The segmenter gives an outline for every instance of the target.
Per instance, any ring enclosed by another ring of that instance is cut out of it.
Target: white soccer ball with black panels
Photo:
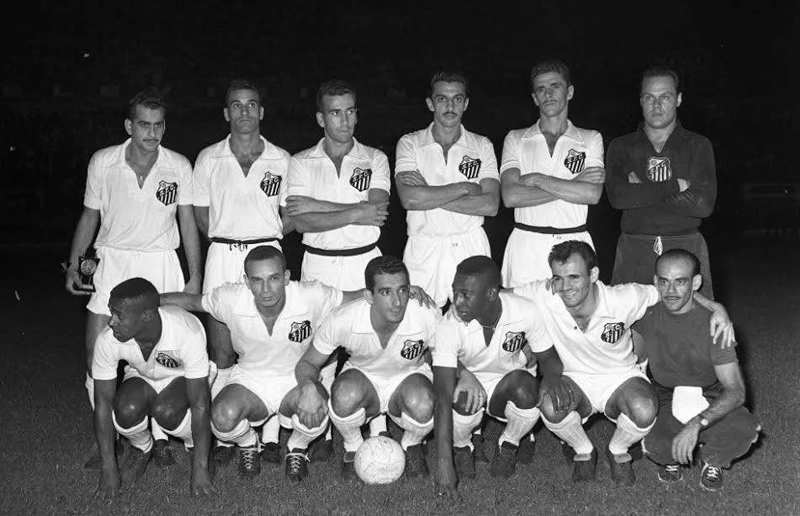
[[[360,479],[367,484],[386,484],[394,482],[400,478],[404,470],[405,464],[405,454],[399,443],[389,437],[377,436],[365,440],[356,452],[354,466],[356,472]]]

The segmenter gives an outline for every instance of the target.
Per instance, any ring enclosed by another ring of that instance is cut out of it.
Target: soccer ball
[[[391,483],[399,479],[405,469],[405,454],[399,443],[389,437],[381,436],[375,436],[364,441],[357,451],[355,457],[354,468],[359,478],[367,484],[386,484]]]

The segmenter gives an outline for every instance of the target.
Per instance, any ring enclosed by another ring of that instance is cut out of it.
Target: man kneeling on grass
[[[159,307],[159,295],[153,284],[143,278],[132,278],[119,284],[111,290],[109,304],[111,316],[108,326],[98,337],[94,349],[92,375],[95,381],[95,431],[102,463],[97,495],[106,498],[114,497],[121,485],[131,485],[143,474],[153,452],[153,437],[149,430],[149,418],[153,417],[166,432],[183,440],[191,455],[190,491],[192,495],[209,495],[216,492],[208,466],[210,440],[209,407],[209,363],[203,326],[195,316],[177,307]],[[118,467],[114,451],[115,429],[130,441],[131,448],[124,462]],[[127,362],[124,381],[117,390],[117,366],[122,359]]]
[[[702,445],[698,453],[702,467],[700,484],[706,490],[717,491],[723,488],[722,468],[729,468],[733,460],[745,454],[757,439],[760,426],[757,420],[743,405],[746,396],[743,378],[734,346],[723,348],[714,344],[707,330],[711,313],[694,301],[694,294],[702,285],[699,259],[684,248],[665,251],[657,260],[654,280],[662,302],[648,309],[646,315],[633,326],[637,354],[640,360],[648,359],[654,387],[659,397],[659,410],[656,422],[649,435],[644,438],[643,446],[645,454],[660,466],[658,477],[662,482],[675,482],[682,479],[682,465],[691,464],[698,442]]]

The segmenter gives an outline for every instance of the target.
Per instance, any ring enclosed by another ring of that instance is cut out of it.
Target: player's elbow
[[[502,201],[504,206],[508,208],[515,208],[520,206],[521,200],[520,198],[512,188],[505,188],[501,190],[501,195]]]

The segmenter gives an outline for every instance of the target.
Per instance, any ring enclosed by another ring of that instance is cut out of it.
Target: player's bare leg
[[[628,451],[633,444],[637,443],[650,432],[654,424],[658,409],[658,396],[650,384],[639,376],[628,380],[615,390],[606,405],[605,412],[608,417],[616,420],[616,429],[609,442],[606,452],[611,469],[612,478],[618,486],[632,486],[635,482],[635,476],[632,466],[633,459]]]
[[[367,377],[359,371],[354,369],[349,369],[339,374],[332,386],[329,404],[329,418],[343,437],[345,451],[343,460],[342,475],[343,479],[350,481],[358,481],[354,466],[355,453],[363,442],[361,428],[369,418],[374,417],[380,413],[380,399],[374,387]]]
[[[390,399],[388,405],[388,415],[405,431],[400,443],[406,454],[406,466],[404,474],[411,478],[430,475],[423,449],[422,442],[426,435],[432,431],[434,423],[433,418],[434,399],[432,382],[425,376],[417,373],[409,376],[400,383]]]
[[[235,361],[235,355],[231,356],[232,350],[232,346],[230,332],[228,328],[225,324],[218,321],[209,314],[206,321],[208,330],[210,349],[210,357],[220,370],[227,369],[229,372]],[[224,442],[217,439],[216,444],[212,452],[212,459],[215,465],[219,467],[226,467],[232,460],[236,452],[236,448],[232,443]],[[221,391],[221,388],[214,389],[212,385],[212,405],[215,398],[214,393],[217,389]]]
[[[149,414],[156,396],[155,390],[146,382],[140,378],[131,378],[124,381],[117,391],[114,403],[113,420],[118,433],[127,438],[130,443],[131,448],[124,462],[120,467],[120,476],[123,486],[133,483],[143,474],[152,455],[154,443],[149,427]]]
[[[259,476],[261,469],[258,451],[258,437],[251,425],[251,421],[264,421],[269,415],[268,410],[262,401],[253,393],[242,385],[234,384],[226,385],[212,403],[211,418],[211,427],[214,434],[220,441],[232,443],[238,447],[239,457],[239,478],[250,479]]]
[[[582,425],[582,417],[588,417],[592,412],[592,408],[588,398],[575,382],[568,377],[563,377],[563,381],[567,384],[572,392],[573,401],[563,410],[556,411],[551,398],[549,395],[544,396],[540,409],[543,421],[546,427],[564,442],[574,453],[572,460],[574,464],[574,468],[572,477],[575,482],[589,481],[594,479],[597,456],[597,452]]]
[[[300,482],[308,476],[308,449],[310,444],[320,436],[324,434],[329,425],[329,421],[326,417],[318,427],[309,428],[302,424],[296,414],[301,391],[299,387],[294,387],[282,400],[278,416],[281,421],[281,425],[293,430],[287,444],[288,452],[285,457],[285,473],[287,478],[294,482]],[[328,402],[328,394],[324,386],[319,382],[315,382],[314,384],[320,396]]]
[[[489,413],[499,418],[505,419],[507,423],[498,441],[495,457],[491,465],[491,475],[495,477],[508,478],[514,474],[520,440],[530,432],[540,417],[540,412],[536,405],[539,395],[538,380],[526,370],[518,370],[507,373],[498,384],[488,404]]]

